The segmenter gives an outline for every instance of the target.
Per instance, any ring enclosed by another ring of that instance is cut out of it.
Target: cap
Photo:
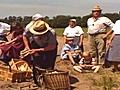
[[[70,21],[76,22],[76,19],[70,19]]]
[[[45,18],[43,16],[39,14],[36,14],[32,16],[32,17],[33,20],[37,20],[41,18]]]

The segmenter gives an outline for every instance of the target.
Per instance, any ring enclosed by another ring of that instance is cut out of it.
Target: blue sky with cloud
[[[10,16],[31,16],[36,13],[40,13],[41,15],[51,17],[51,18],[58,15],[64,15],[79,16],[83,16],[87,15],[91,13],[91,9],[96,5],[100,5],[103,9],[103,13],[118,13],[120,10],[120,0],[0,0],[0,18],[4,18]]]

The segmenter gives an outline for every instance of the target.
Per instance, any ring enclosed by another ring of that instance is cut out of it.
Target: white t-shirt
[[[72,29],[69,25],[68,27],[66,27],[63,33],[64,36],[69,37],[74,37],[74,44],[78,45],[80,40],[80,35],[84,33],[81,27],[80,26],[76,26],[73,28]]]
[[[115,24],[112,29],[113,30],[115,34],[120,34],[120,20],[117,20],[115,23]]]
[[[6,23],[0,22],[0,35],[4,35],[4,30],[9,30],[10,32],[10,28],[11,26],[10,25]]]
[[[25,30],[29,30],[30,26],[36,21],[32,21],[28,24],[27,25],[25,28]]]
[[[95,22],[92,16],[91,18],[89,18],[87,22],[88,28],[88,33],[91,34],[99,33],[106,32],[106,26],[108,26],[112,29],[114,25],[114,24],[109,18],[105,17],[99,17]]]

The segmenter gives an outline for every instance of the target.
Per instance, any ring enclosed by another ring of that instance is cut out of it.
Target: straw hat
[[[91,10],[94,11],[102,11],[102,8],[100,6],[96,6]]]
[[[43,21],[39,20],[35,22],[34,22],[32,26],[31,24],[31,27],[29,29],[31,33],[37,35],[41,35],[45,33],[49,30],[51,29],[47,23]]]

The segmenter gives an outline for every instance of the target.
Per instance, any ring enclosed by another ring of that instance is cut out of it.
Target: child
[[[91,57],[89,52],[87,51],[88,52],[83,52],[82,56],[83,58],[82,57],[79,63],[79,65],[75,66],[73,66],[74,69],[79,72],[84,72],[84,70],[94,70],[94,73],[97,73],[99,71],[100,67],[100,66],[97,65],[97,61],[93,58]]]
[[[74,65],[75,65],[79,62],[80,58],[79,60],[80,56],[81,52],[82,52],[79,48],[79,46],[78,46],[74,44],[73,45],[74,39],[73,37],[67,37],[67,41],[65,45],[63,46],[61,54],[61,59],[70,59],[71,63]]]

